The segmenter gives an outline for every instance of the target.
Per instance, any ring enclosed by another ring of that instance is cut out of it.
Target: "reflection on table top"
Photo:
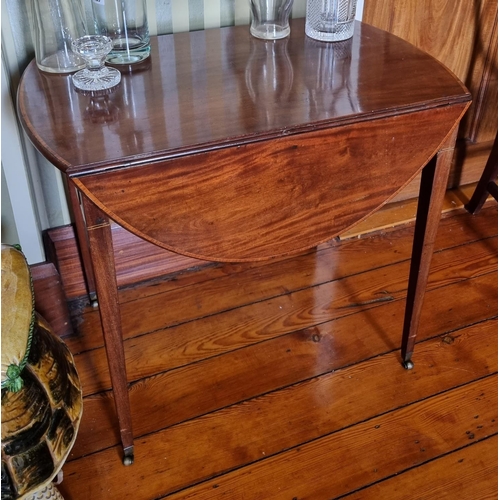
[[[291,21],[291,37],[282,40],[266,41],[252,37],[247,26],[241,26],[153,37],[151,57],[141,65],[122,69],[122,82],[113,92],[99,96],[81,95],[73,88],[70,75],[53,75],[40,72],[32,61],[23,76],[19,91],[18,104],[21,120],[35,146],[59,168],[73,174],[102,166],[123,166],[284,135],[468,100],[468,92],[454,76],[435,59],[393,35],[361,23],[356,24],[354,37],[344,42],[330,43],[318,42],[305,36],[303,18]]]

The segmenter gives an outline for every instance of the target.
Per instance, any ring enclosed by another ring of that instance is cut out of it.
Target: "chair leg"
[[[474,192],[468,204],[465,205],[466,210],[473,215],[478,213],[482,207],[488,196],[490,193],[498,202],[498,188],[496,182],[498,175],[498,134],[497,134],[489,157],[482,175]]]

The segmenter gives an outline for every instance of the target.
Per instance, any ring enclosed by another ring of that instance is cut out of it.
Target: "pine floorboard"
[[[84,414],[75,446],[64,468],[64,481],[59,487],[66,500],[132,498],[143,499],[307,499],[497,498],[497,462],[497,207],[493,204],[474,217],[460,210],[441,220],[414,358],[415,370],[405,371],[400,364],[399,347],[413,229],[412,223],[326,244],[297,256],[265,263],[220,264],[180,273],[121,289],[120,295],[135,441],[135,464],[123,467],[98,312],[89,307],[73,310],[75,333],[64,338],[73,353],[84,389]]]

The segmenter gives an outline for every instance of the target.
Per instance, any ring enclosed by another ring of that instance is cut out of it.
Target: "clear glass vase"
[[[83,14],[82,3],[78,0],[29,0],[28,6],[29,18],[35,53],[36,64],[40,70],[52,73],[68,73],[76,71],[85,67],[85,62],[79,55],[74,53],[71,48],[72,41],[87,34],[87,30]]]
[[[317,40],[330,42],[347,40],[353,36],[357,0],[307,0],[306,11],[306,24],[305,31],[307,36]]]
[[[107,57],[107,62],[114,64],[133,64],[144,60],[150,56],[150,38],[148,25],[146,0],[92,0],[92,5],[96,34],[109,37],[112,41],[112,48]]]
[[[250,0],[251,14],[251,19],[250,32],[254,37],[262,39],[271,40],[284,38],[290,34],[289,18],[292,10],[293,0]]]

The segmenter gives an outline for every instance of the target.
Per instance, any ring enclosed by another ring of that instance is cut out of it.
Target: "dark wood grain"
[[[66,463],[61,488],[66,499],[94,498],[110,500],[133,494],[144,500],[154,500],[171,490],[175,498],[195,492],[223,499],[224,488],[235,488],[227,498],[255,499],[257,486],[265,490],[264,499],[285,490],[284,498],[290,500],[299,482],[304,497],[334,499],[339,495],[318,493],[318,488],[329,485],[345,494],[357,490],[360,499],[367,487],[384,486],[382,498],[401,500],[401,481],[410,473],[410,498],[441,498],[440,493],[446,485],[448,498],[496,498],[487,495],[498,481],[490,472],[497,462],[496,453],[483,451],[485,460],[475,463],[476,477],[464,485],[468,456],[465,452],[496,433],[498,409],[491,398],[498,389],[495,381],[488,390],[467,390],[497,370],[497,276],[490,266],[496,259],[497,210],[494,204],[474,217],[468,214],[445,220],[439,229],[430,282],[433,286],[424,303],[414,371],[403,371],[397,360],[404,301],[381,302],[369,310],[353,309],[353,314],[314,326],[313,315],[308,328],[294,327],[294,308],[290,307],[283,327],[290,333],[266,339],[254,334],[260,317],[279,308],[266,298],[266,290],[273,291],[281,272],[289,277],[283,299],[308,293],[311,307],[316,303],[317,281],[304,277],[315,270],[314,261],[326,272],[327,256],[316,253],[309,266],[303,258],[227,266],[227,274],[211,274],[209,268],[185,273],[177,283],[180,291],[197,283],[212,282],[213,294],[225,299],[224,310],[208,319],[191,314],[192,321],[163,332],[153,332],[149,319],[161,316],[175,283],[166,279],[160,287],[156,281],[120,291],[120,302],[134,304],[140,321],[136,337],[125,344],[131,378],[136,379],[131,390],[137,462],[125,469],[120,462],[119,432],[116,426],[111,392],[104,392],[85,397],[83,418],[72,459]],[[367,268],[360,263],[347,270],[360,275],[385,268],[387,282],[395,283],[403,276],[397,264],[412,246],[412,230],[402,227],[376,236],[387,243],[385,250],[368,240],[349,240],[337,249],[370,261]],[[93,370],[96,380],[108,377],[103,349],[75,357],[85,386]],[[254,314],[239,316],[246,324],[231,336],[226,328],[236,317],[234,311],[256,302],[259,308]],[[332,279],[351,287],[340,271],[332,270]],[[92,333],[90,321],[84,334],[98,338],[100,331]],[[483,264],[478,264],[477,244],[484,252]],[[282,466],[286,460],[294,469],[290,476]],[[423,496],[434,484],[437,495]],[[457,454],[455,466],[445,459]],[[170,369],[181,360],[182,369]],[[247,302],[240,302],[247,289]],[[491,263],[485,257],[489,248]],[[195,301],[189,306],[195,314]],[[259,480],[250,479],[255,472]]]
[[[406,367],[411,366],[411,359],[417,334],[420,317],[420,313],[423,303],[429,270],[433,253],[434,244],[439,222],[441,217],[442,201],[445,191],[453,154],[458,128],[458,124],[443,147],[430,163],[425,166],[422,172],[420,195],[418,201],[417,213],[415,225],[415,232],[408,286],[407,303],[403,328],[402,357]]]
[[[66,298],[69,302],[83,296],[87,293],[87,287],[82,259],[80,258],[79,245],[75,237],[75,231],[72,225],[65,225],[53,230],[48,230],[43,233],[43,239],[45,252],[47,261],[53,263],[60,274]]]
[[[96,280],[96,290],[100,309],[105,312],[100,315],[109,371],[113,386],[114,399],[121,439],[125,455],[133,459],[133,436],[125,361],[122,336],[121,322],[113,254],[110,224],[106,216],[97,207],[84,197],[83,204],[91,257]]]
[[[340,247],[346,254],[357,255],[380,255],[380,259],[368,258],[368,267],[363,265],[363,259],[351,259],[357,267],[346,268],[353,275],[345,279],[341,271],[328,273],[329,254],[319,254],[263,265],[230,276],[220,275],[192,286],[180,286],[179,290],[150,284],[150,294],[140,289],[121,292],[130,296],[135,292],[137,299],[124,302],[124,330],[135,335],[124,343],[130,381],[137,381],[131,392],[134,427],[139,435],[148,434],[155,428],[170,425],[251,395],[287,381],[292,384],[297,371],[311,375],[342,366],[398,346],[404,308],[404,294],[408,265],[400,261],[402,249],[411,246],[411,227],[380,237],[379,245],[355,239]],[[446,224],[440,229],[439,252],[435,257],[419,334],[421,340],[450,331],[455,323],[470,325],[497,314],[496,302],[490,298],[497,286],[496,265],[495,211],[490,208],[479,214],[478,226],[470,216],[460,217],[461,224]],[[74,451],[77,455],[118,442],[114,427],[113,398],[102,393],[88,399],[84,419],[88,423]],[[75,356],[86,394],[110,387],[103,347]],[[101,339],[97,313],[93,312],[91,321],[87,320],[78,338],[69,343],[75,353],[81,351],[88,338]],[[290,348],[299,359],[291,361],[285,352]],[[259,374],[242,381],[238,373]],[[233,352],[231,359],[225,362],[219,356]],[[144,418],[144,400],[148,401],[148,418]],[[463,246],[467,239],[485,238]],[[180,295],[172,309],[164,308]],[[184,318],[183,324],[175,326],[180,316]],[[197,294],[201,283],[203,299]],[[248,348],[257,343],[265,343],[260,347]],[[376,265],[379,269],[369,270],[370,265]]]
[[[50,325],[54,333],[62,337],[71,335],[73,330],[66,298],[60,276],[55,267],[52,263],[42,263],[31,266],[30,269],[33,282],[33,290],[35,298],[35,309]]]
[[[400,471],[439,456],[444,448],[457,449],[471,443],[468,431],[482,427],[474,433],[474,439],[492,436],[496,433],[495,416],[497,378],[493,376],[444,395],[435,396],[422,403],[418,409],[412,405],[367,421],[353,429],[347,428],[342,431],[291,449],[279,455],[253,464],[242,471],[213,479],[169,497],[173,499],[208,499],[237,498],[247,494],[253,499],[308,498],[333,498],[349,492],[368,482],[375,482]],[[466,393],[470,394],[470,404],[459,404]],[[362,456],[353,444],[353,440],[365,452]],[[458,429],[449,422],[460,422]],[[400,454],[402,449],[409,450],[404,454]]]
[[[127,360],[136,366],[134,374],[129,374],[130,380],[137,380],[156,372],[166,371],[233,350],[289,333],[295,329],[320,325],[349,316],[361,310],[367,310],[404,299],[406,294],[405,288],[408,265],[404,262],[346,278],[328,280],[317,284],[309,282],[301,287],[298,279],[298,289],[259,299],[257,294],[250,303],[249,295],[232,293],[230,287],[236,281],[219,279],[218,284],[208,283],[203,289],[207,306],[190,295],[196,288],[184,291],[179,301],[174,301],[175,292],[162,294],[132,303],[124,309],[123,323],[126,330]],[[466,278],[478,277],[493,272],[497,265],[492,253],[498,249],[492,240],[491,246],[482,242],[466,248],[460,247],[438,254],[433,262],[433,275],[428,287],[428,292],[438,289],[445,283],[449,284],[459,282]],[[88,360],[82,370],[87,395],[110,388],[109,379],[101,380],[92,375],[96,366],[103,367],[104,353],[86,346]],[[148,311],[148,324],[152,331],[149,338],[155,339],[152,346],[143,345],[144,339],[136,336],[143,331],[144,319],[136,317],[138,311]],[[174,309],[171,313],[162,311],[161,304],[170,303]],[[218,296],[222,303],[213,306],[212,311],[206,311],[207,307],[215,301]],[[400,317],[394,319],[396,332],[403,325]],[[307,289],[312,286],[316,287],[313,302]],[[95,327],[94,321],[86,327],[86,332]],[[68,342],[77,353],[77,342]],[[194,319],[200,326],[193,330],[192,323]],[[241,285],[245,285],[247,277],[241,276]],[[263,281],[271,279],[262,274]],[[262,307],[262,299],[266,301],[266,307]],[[389,272],[393,277],[387,278]],[[84,340],[79,345],[85,345]]]
[[[309,133],[209,152],[137,168],[125,169],[77,178],[73,181],[89,198],[122,226],[141,237],[177,253],[208,260],[232,261],[257,260],[305,250],[339,234],[366,217],[386,202],[416,175],[436,152],[454,124],[458,121],[467,107],[458,105]],[[440,190],[439,205],[444,191]]]
[[[176,491],[197,478],[204,481],[169,498],[294,498],[332,498],[352,491],[367,483],[374,482],[441,455],[444,450],[454,450],[472,443],[467,432],[474,429],[474,441],[496,434],[496,378],[495,374],[427,399],[418,405],[405,403],[411,395],[384,382],[389,377],[394,380],[397,366],[386,358],[378,358],[366,364],[373,384],[366,384],[360,394],[363,408],[354,412],[358,398],[353,397],[354,383],[360,376],[358,369],[352,368],[302,383],[221,411],[143,439],[136,474],[128,475],[113,466],[116,450],[110,449],[67,464],[64,473],[71,476],[70,483],[63,484],[68,500],[104,495],[111,483],[114,497],[119,498],[135,487],[135,498],[146,500],[155,494],[159,497]],[[412,388],[426,398],[433,389],[427,383],[431,377],[416,377]],[[375,405],[370,396],[376,393],[386,402],[386,412],[376,418],[371,410]],[[92,477],[98,465],[101,470],[100,479]],[[153,447],[152,439],[164,442],[164,446]],[[175,458],[169,456],[170,446],[177,450]],[[242,448],[243,436],[253,436]],[[232,468],[250,463],[247,467],[231,472]],[[387,389],[382,396],[380,389],[381,384]],[[474,378],[470,372],[462,380]],[[206,460],[210,450],[214,459]],[[434,365],[423,372],[434,371]],[[223,477],[210,478],[223,473]]]
[[[183,256],[164,249],[139,238],[113,222],[112,232],[117,282],[119,288],[128,288],[153,279],[158,289],[170,288],[187,285],[195,280],[205,280],[214,277],[264,265],[264,262],[240,263],[213,263]],[[86,293],[85,282],[74,229],[70,224],[50,229],[43,234],[47,249],[51,247],[52,251],[47,253],[47,259],[56,266],[63,284],[65,296],[73,308],[84,306]],[[377,212],[361,225],[357,225],[349,232],[340,236],[341,241],[354,238],[369,245],[374,245],[378,238],[373,233],[380,230],[391,231],[406,223],[410,223],[414,218],[416,210],[416,200],[401,202],[392,202]],[[443,216],[439,227],[445,226],[449,234],[456,233],[449,224],[458,225],[461,217],[467,217],[462,208],[472,195],[475,185],[466,189],[447,192]],[[339,263],[336,269],[341,268],[356,259],[342,258],[342,244],[333,239],[316,248],[336,246],[335,262]],[[486,219],[481,215],[474,220],[474,229],[468,225],[462,226],[458,234],[466,238],[474,238],[477,233],[476,228],[482,228]],[[367,256],[378,256],[386,246],[382,245],[370,252],[359,253],[366,256],[358,262],[365,262]],[[449,238],[438,232],[435,248],[440,248],[441,240]],[[487,214],[495,202],[488,199],[483,209]],[[206,268],[205,274],[193,274],[185,271]],[[127,293],[124,289],[121,302],[127,302]],[[154,289],[144,288],[147,294]],[[460,217],[454,217],[459,212]]]
[[[476,215],[483,206],[489,194],[492,194],[498,202],[498,189],[496,186],[496,197],[495,194],[495,188],[498,177],[498,134],[495,139],[493,147],[485,166],[484,170],[476,188],[471,198],[465,207],[470,213]]]
[[[498,3],[494,0],[480,0],[473,2],[466,0],[445,0],[438,2],[431,0],[364,0],[363,21],[399,36],[435,57],[453,72],[472,91],[474,102],[463,124],[466,125],[459,136],[474,141],[493,141],[497,128],[497,85],[496,81],[497,65],[496,51],[497,41],[497,21]],[[473,130],[479,125],[482,129],[482,137],[477,136]],[[489,116],[478,119],[481,114]],[[486,87],[491,87],[487,96]]]
[[[171,252],[139,238],[116,224],[111,224],[117,281],[118,287],[125,287],[169,274],[172,278],[173,273],[178,273],[195,267],[215,265],[208,262],[190,258]],[[47,260],[53,263],[57,267],[62,279],[66,298],[70,302],[83,300],[88,292],[84,271],[85,266],[80,256],[78,241],[76,237],[75,229],[71,224],[47,230],[44,235],[44,244],[47,254]]]
[[[76,187],[73,183],[70,183],[68,188],[70,203],[72,207],[76,233],[78,237],[77,241],[80,243],[77,249],[82,264],[82,268],[85,276],[84,282],[86,286],[86,291],[91,301],[96,300],[96,288],[95,284],[94,271],[92,266],[85,223],[80,199],[80,195]]]
[[[199,271],[170,276],[149,286],[122,290],[120,294],[121,311],[124,329],[123,333],[124,339],[134,338],[144,332],[143,317],[138,315],[136,311],[147,311],[147,323],[151,331],[159,331],[181,324],[203,319],[228,310],[286,295],[305,288],[319,285],[397,263],[407,261],[411,251],[411,236],[414,230],[412,225],[398,228],[394,237],[391,231],[353,240],[337,246],[326,246],[295,258],[276,261],[272,267],[266,262],[224,265]],[[486,262],[489,256],[496,252],[496,227],[492,227],[490,220],[495,217],[496,206],[483,211],[472,220],[468,214],[445,219],[440,227],[436,242],[436,252],[451,249],[465,243],[482,242],[469,254]],[[88,309],[80,315],[76,335],[64,339],[75,354],[103,346],[99,315],[95,309]],[[400,277],[403,281],[407,274],[407,264],[402,264]],[[176,341],[172,338],[172,349]],[[446,259],[441,263],[446,267]],[[198,335],[203,336],[203,328]]]
[[[498,129],[498,60],[497,56],[498,34],[497,18],[498,14],[498,2],[494,0],[442,0],[437,2],[433,0],[364,0],[363,20],[367,23],[388,31],[406,40],[435,57],[451,70],[467,86],[473,97],[473,103],[461,123],[457,145],[459,152],[452,165],[448,187],[453,188],[478,181],[489,154],[491,146]],[[407,187],[400,195],[404,199],[415,197],[418,193],[418,185],[414,184]]]
[[[498,435],[484,440],[419,467],[413,468],[388,480],[371,486],[351,495],[344,497],[345,500],[370,500],[410,498],[419,498],[419,500],[433,500],[437,498],[441,500],[468,500],[473,498],[477,500],[493,500],[497,498],[498,489],[497,470],[498,446]]]
[[[123,77],[116,90],[101,96],[76,94],[68,77],[52,78],[29,66],[20,85],[18,107],[22,123],[38,150],[63,171],[82,193],[93,271],[123,447],[128,454],[133,444],[121,321],[109,217],[139,236],[165,248],[192,257],[231,262],[265,259],[302,251],[338,235],[383,205],[413,178],[436,155],[436,183],[426,174],[423,205],[430,207],[419,215],[411,273],[407,310],[412,322],[402,341],[414,343],[437,227],[458,123],[470,104],[470,95],[461,82],[436,60],[391,34],[357,23],[355,36],[343,45],[320,44],[304,36],[303,20],[295,21],[290,38],[270,44],[253,39],[244,26],[155,38],[148,63]],[[341,300],[341,308],[351,307],[350,291]],[[79,229],[81,247],[88,245]],[[404,345],[405,362],[411,349]],[[372,298],[360,302],[371,307]]]
[[[218,325],[225,326],[236,318],[227,313],[209,322],[198,320],[199,329],[207,329],[212,335],[215,348],[200,339],[192,325],[172,329],[168,334],[149,334],[125,344],[130,377],[137,381],[131,394],[132,414],[136,435],[141,436],[215,410],[238,401],[257,396],[279,386],[296,383],[299,376],[316,376],[397,348],[400,338],[403,301],[395,301],[358,314],[362,308],[357,308],[353,314],[287,333],[272,331],[258,336],[249,334],[250,325],[230,337],[212,333]],[[454,336],[452,324],[459,322],[465,325],[477,324],[487,318],[494,318],[496,310],[484,297],[485,290],[489,292],[495,289],[498,276],[493,274],[430,291],[429,298],[434,307],[423,310],[420,339],[424,340],[448,333]],[[115,445],[120,441],[114,420],[113,403],[110,393],[99,393],[87,398],[81,435],[73,450],[73,456],[77,457]],[[105,351],[100,349],[76,357],[76,363],[84,385],[90,394],[98,383],[109,386]],[[143,402],[147,400],[148,418],[144,418]],[[293,315],[286,318],[287,324],[293,324]],[[494,336],[495,323],[488,331]],[[164,353],[167,345],[173,354]],[[453,300],[455,305],[451,311],[449,305]],[[175,345],[170,348],[169,337]],[[216,349],[221,343],[225,348]]]
[[[18,102],[20,118],[31,140],[58,168],[72,172],[92,169],[94,165],[131,165],[195,151],[200,151],[345,123],[354,117],[358,121],[469,100],[468,92],[439,62],[401,39],[368,25],[357,24],[354,37],[339,52],[338,46],[318,43],[304,36],[304,19],[292,20],[291,38],[267,44],[252,37],[245,26],[153,37],[150,60],[146,69],[123,74],[120,86],[100,103],[78,93],[71,87],[70,76],[50,75],[38,71],[34,63],[30,64],[21,81]],[[94,110],[106,107],[108,119],[100,121]]]

